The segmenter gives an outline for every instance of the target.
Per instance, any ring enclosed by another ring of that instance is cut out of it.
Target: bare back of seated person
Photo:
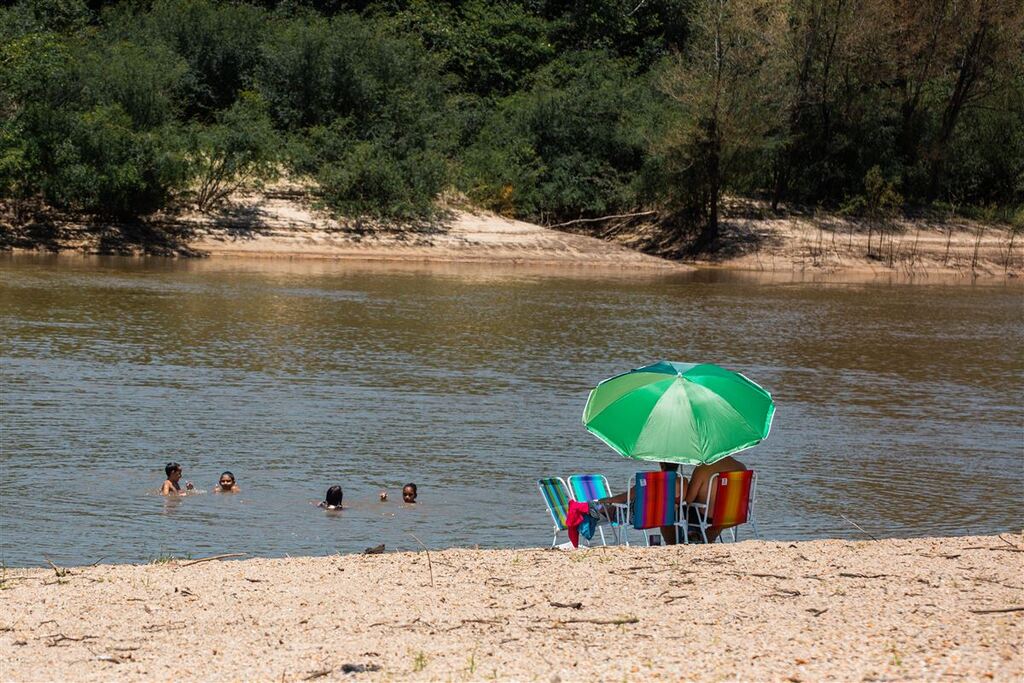
[[[698,465],[691,474],[683,492],[686,504],[701,503],[708,503],[709,509],[713,509],[715,496],[715,491],[709,491],[710,481],[713,475],[726,472],[741,471],[747,470],[747,466],[730,456],[728,456],[714,463]]]

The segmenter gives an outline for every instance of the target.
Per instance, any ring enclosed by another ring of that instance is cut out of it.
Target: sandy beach
[[[453,550],[301,558],[186,561],[63,569],[6,569],[0,594],[0,646],[4,681],[75,680],[539,680],[775,680],[779,681],[1020,680],[1024,673],[1024,537],[1005,534],[999,536],[870,541],[757,542],[661,548],[598,548],[574,552],[551,550]]]

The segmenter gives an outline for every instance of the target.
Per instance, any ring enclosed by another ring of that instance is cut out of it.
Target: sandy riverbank
[[[635,270],[688,271],[688,266],[585,235],[572,234],[490,214],[451,209],[436,220],[419,225],[389,226],[337,221],[314,209],[300,193],[283,192],[237,197],[231,206],[219,214],[182,213],[156,219],[136,226],[61,224],[15,230],[10,227],[4,243],[20,251],[39,249],[96,254],[228,257],[406,262],[494,263],[535,266],[582,266]]]
[[[258,679],[263,680],[602,680],[1020,680],[1024,673],[1024,537],[1007,536],[850,542],[837,540],[794,543],[748,542],[732,545],[597,549],[575,552],[540,550],[447,550],[422,553],[208,562],[76,568],[62,578],[52,569],[7,570],[0,596],[0,647],[4,680]]]
[[[665,272],[712,268],[768,274],[775,278],[832,279],[855,282],[877,281],[963,282],[1015,280],[1024,268],[1024,237],[1011,245],[1009,228],[963,220],[943,224],[921,220],[896,222],[882,239],[877,232],[835,216],[776,216],[749,202],[735,202],[723,218],[722,239],[707,258],[682,260],[667,258],[679,250],[650,223],[607,228],[588,224],[556,230],[479,211],[452,208],[435,221],[415,226],[382,226],[335,220],[314,208],[304,193],[288,187],[271,192],[237,196],[220,214],[183,212],[134,225],[56,223],[18,228],[0,226],[0,244],[20,250],[44,250],[99,254],[231,257],[278,259],[385,261],[392,263],[473,263],[544,267],[602,268],[633,272]]]

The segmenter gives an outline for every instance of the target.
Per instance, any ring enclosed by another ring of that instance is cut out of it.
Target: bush
[[[195,200],[199,210],[206,210],[222,202],[233,192],[247,186],[254,185],[274,175],[279,157],[280,139],[271,122],[262,99],[256,93],[245,93],[227,110],[218,114],[216,123],[206,126],[195,126],[190,137],[190,175],[195,187]]]
[[[116,103],[130,116],[134,125],[144,129],[164,125],[176,120],[182,109],[182,100],[188,68],[186,63],[165,46],[158,44],[144,47],[129,41],[119,41],[109,44],[103,39],[89,43],[77,56],[77,78],[81,91],[80,98],[85,106],[100,106]]]
[[[130,117],[120,105],[114,104],[94,108],[85,112],[47,117],[42,123],[58,127],[42,137],[53,144],[44,151],[39,162],[42,172],[41,191],[46,202],[56,208],[125,218],[151,212],[165,206],[173,191],[183,186],[186,174],[178,137],[172,129],[141,131],[134,128]]]
[[[247,3],[217,3],[210,0],[158,0],[144,17],[142,33],[156,42],[165,44],[183,58],[188,66],[184,79],[184,111],[187,116],[211,120],[215,111],[229,107],[234,101],[239,92],[250,85],[260,57],[260,47],[270,26],[264,11]]]
[[[319,186],[320,197],[325,205],[340,214],[350,216],[367,216],[409,219],[428,216],[433,213],[433,201],[444,187],[446,175],[445,159],[438,152],[425,147],[417,149],[393,144],[386,140],[362,140],[357,128],[350,120],[339,118],[330,126],[317,127],[309,131],[308,143],[302,146],[303,156],[298,168],[313,175]]]
[[[554,57],[556,52],[548,37],[549,23],[517,3],[473,0],[453,7],[444,3],[414,2],[393,18],[394,31],[398,36],[416,32],[431,52],[438,55],[444,72],[454,76],[457,91],[485,96],[509,94],[522,87],[524,81],[531,73]]]
[[[560,218],[609,213],[634,206],[640,198],[639,172],[647,156],[644,135],[657,116],[658,104],[654,93],[645,80],[632,78],[626,63],[601,52],[571,54],[540,71],[531,90],[503,99],[465,155],[461,182],[464,190],[473,199],[490,208],[533,219]]]
[[[297,173],[310,175],[318,181],[323,202],[333,210],[350,215],[367,215],[409,218],[431,213],[433,200],[444,186],[446,174],[445,152],[452,126],[445,121],[446,101],[434,63],[416,42],[383,36],[358,17],[344,15],[328,20],[306,17],[290,20],[267,42],[257,84],[277,124],[293,133],[298,142],[290,167]]]

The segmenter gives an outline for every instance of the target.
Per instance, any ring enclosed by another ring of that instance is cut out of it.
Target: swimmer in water
[[[216,493],[236,493],[240,491],[240,489],[236,483],[235,476],[229,471],[225,471],[220,476],[218,484],[213,490]]]
[[[165,467],[165,473],[167,478],[162,486],[161,495],[186,495],[186,491],[193,490],[195,486],[190,482],[186,481],[184,492],[181,488],[179,481],[182,475],[182,470],[181,465],[175,462],[170,462]]]
[[[404,486],[402,491],[403,501],[407,504],[415,504],[417,495],[417,487],[415,483],[409,483]]]
[[[331,487],[326,491],[325,500],[319,503],[318,506],[328,510],[339,510],[343,509],[342,503],[343,493],[341,486],[336,485]]]

